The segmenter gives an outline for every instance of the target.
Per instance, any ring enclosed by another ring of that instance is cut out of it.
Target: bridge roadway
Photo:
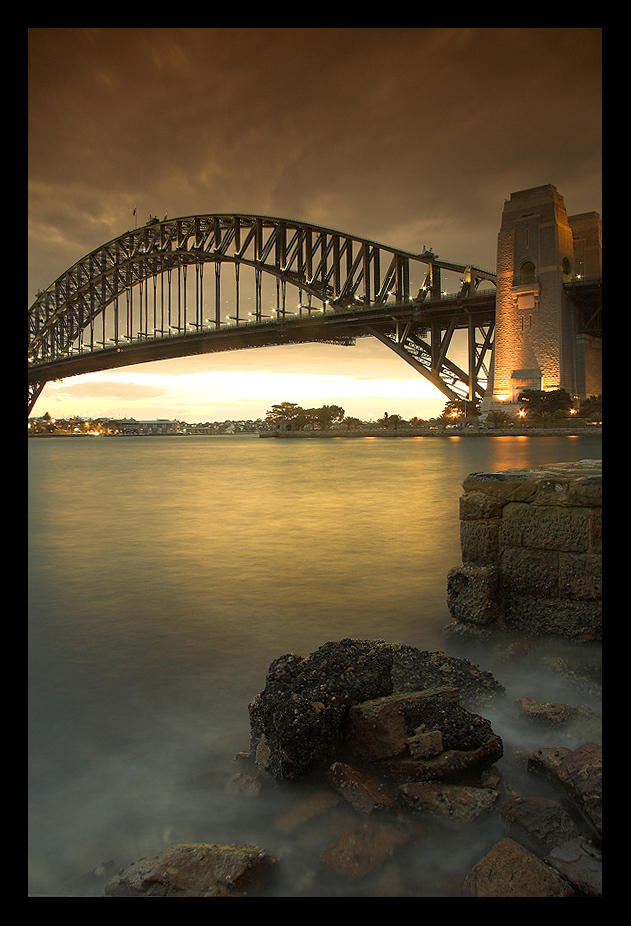
[[[472,326],[493,328],[495,317],[495,288],[465,296],[458,294],[419,302],[415,301],[350,310],[314,310],[308,315],[279,314],[276,319],[227,325],[148,339],[144,338],[115,346],[83,351],[47,362],[29,363],[28,384],[35,384],[76,375],[127,366],[139,363],[231,350],[237,350],[294,343],[320,342],[352,345],[358,337],[375,336],[391,347],[451,397],[438,375],[440,366],[445,363],[447,347],[446,336],[461,328],[471,330]],[[442,344],[442,356],[438,358],[430,345],[422,339],[428,331],[434,332],[432,344]],[[416,350],[411,355],[405,346],[411,336],[416,336]],[[453,372],[463,373],[455,367]]]

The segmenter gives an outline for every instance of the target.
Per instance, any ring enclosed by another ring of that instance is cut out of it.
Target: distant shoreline
[[[427,438],[452,438],[456,437],[477,438],[512,436],[547,436],[551,437],[566,436],[602,435],[602,427],[587,427],[583,428],[499,428],[451,430],[443,429],[361,429],[349,430],[333,429],[306,431],[259,431],[258,438],[285,439],[317,439],[404,438],[422,437]],[[144,437],[170,437],[175,438],[198,437],[237,437],[245,435],[257,436],[256,431],[230,433],[200,434],[188,432],[165,434],[146,434],[136,435],[49,433],[28,434],[28,438],[79,438],[100,437],[115,438]]]
[[[349,438],[375,437],[392,438],[420,437],[427,438],[445,438],[464,437],[469,438],[511,436],[582,436],[588,434],[602,435],[602,427],[587,427],[583,428],[496,428],[451,430],[445,429],[417,429],[409,428],[386,430],[388,429],[368,429],[346,430],[337,429],[306,431],[259,431],[259,438],[290,439]]]

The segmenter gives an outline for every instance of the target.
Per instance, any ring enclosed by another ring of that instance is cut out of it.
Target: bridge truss
[[[78,374],[156,360],[220,351],[293,343],[321,342],[350,345],[359,337],[373,336],[397,353],[449,398],[474,400],[484,394],[495,323],[495,291],[480,286],[485,280],[494,284],[496,275],[478,268],[441,261],[429,250],[417,255],[322,227],[274,217],[220,214],[150,221],[87,254],[38,295],[29,310],[28,364],[29,415],[46,382]],[[458,291],[446,297],[441,291],[441,270],[459,275]],[[466,331],[466,368],[454,359],[454,334]]]

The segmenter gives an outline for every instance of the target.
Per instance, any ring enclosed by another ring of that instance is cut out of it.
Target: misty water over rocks
[[[517,794],[549,794],[549,783],[528,772],[523,755],[548,746],[574,749],[586,742],[600,743],[600,648],[549,641],[497,641],[473,648],[444,641],[446,572],[459,561],[458,502],[465,473],[600,456],[600,440],[503,438],[487,441],[403,442],[259,442],[254,438],[131,439],[127,441],[30,442],[30,605],[31,609],[30,894],[71,891],[98,897],[115,870],[180,843],[250,844],[264,847],[282,860],[268,888],[269,896],[389,895],[395,889],[420,896],[454,896],[466,871],[506,833],[496,815],[485,814],[463,828],[423,817],[423,835],[397,850],[359,887],[322,870],[321,854],[358,819],[345,800],[303,825],[293,825],[305,800],[323,800],[321,782],[309,779],[282,786],[272,780],[248,791],[252,767],[234,757],[250,748],[248,705],[263,688],[270,664],[286,652],[305,656],[330,639],[377,639],[465,657],[497,677],[507,694],[479,710],[503,740],[499,778]],[[555,725],[527,715],[517,700],[579,705],[586,710]]]

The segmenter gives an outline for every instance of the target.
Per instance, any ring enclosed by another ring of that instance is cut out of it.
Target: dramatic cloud
[[[428,244],[445,259],[494,269],[496,241],[504,200],[515,190],[552,182],[564,197],[569,213],[600,210],[601,148],[600,29],[280,28],[39,29],[29,30],[29,202],[30,224],[29,300],[84,254],[133,226],[132,210],[137,203],[139,225],[150,216],[242,211],[304,219],[416,252]]]

